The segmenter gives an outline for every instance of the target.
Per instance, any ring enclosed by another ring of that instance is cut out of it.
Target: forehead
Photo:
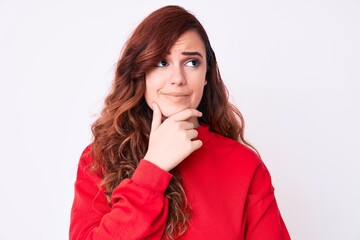
[[[170,52],[177,51],[187,50],[188,51],[196,51],[200,52],[205,53],[205,44],[196,30],[190,30],[181,35],[177,41],[175,42],[170,51]]]

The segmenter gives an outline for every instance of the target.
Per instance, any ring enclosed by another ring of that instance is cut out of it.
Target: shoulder
[[[227,156],[228,159],[234,161],[255,167],[262,164],[262,160],[256,151],[250,147],[238,141],[226,137],[216,133],[215,132],[212,141],[209,141],[209,145],[208,147],[220,153],[224,156]]]
[[[90,176],[88,175],[92,175],[94,174],[91,168],[93,164],[94,158],[93,160],[92,149],[91,144],[87,145],[80,155],[80,157],[78,165],[78,178],[85,178]]]
[[[227,158],[222,158],[222,162],[226,169],[228,174],[233,174],[235,178],[237,176],[248,185],[249,193],[256,192],[266,195],[273,192],[273,190],[270,172],[268,170],[265,164],[259,155],[254,150],[240,142],[230,139],[218,134],[216,134],[213,148],[218,150],[224,156]]]
[[[206,125],[202,125],[198,130],[199,134],[198,138],[203,141],[203,146],[192,154],[190,161],[186,161],[184,165],[192,169],[197,166],[204,171],[204,169],[220,173],[224,173],[224,175],[231,176],[231,178],[251,179],[259,166],[263,164],[259,155],[252,149],[244,144],[211,131],[209,129]]]
[[[92,154],[92,148],[90,143],[89,145],[85,147],[80,156],[79,166],[80,165],[91,165],[92,161],[93,161]]]

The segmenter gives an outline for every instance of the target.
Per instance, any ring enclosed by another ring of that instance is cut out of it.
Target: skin
[[[151,162],[166,171],[169,171],[175,167],[189,155],[202,146],[202,142],[196,139],[198,134],[195,128],[199,126],[198,118],[203,114],[196,109],[200,103],[206,83],[206,52],[204,43],[196,31],[191,30],[184,33],[174,44],[166,58],[160,61],[153,69],[146,73],[146,84],[145,99],[147,103],[153,110],[153,116],[149,141],[149,147],[144,159]]]

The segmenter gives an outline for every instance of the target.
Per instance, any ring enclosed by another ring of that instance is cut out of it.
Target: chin
[[[182,111],[190,107],[181,107],[183,108],[177,107],[173,108],[161,107],[160,105],[161,112],[162,110],[162,115],[167,118],[168,118],[176,114],[177,113]]]

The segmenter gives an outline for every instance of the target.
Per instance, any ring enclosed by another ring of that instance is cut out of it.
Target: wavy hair
[[[207,71],[206,76],[207,84],[204,89],[203,96],[197,109],[203,113],[198,122],[209,125],[209,130],[251,146],[244,140],[244,122],[240,111],[228,101],[228,92],[221,78],[215,55],[205,30],[196,17],[181,7],[177,6],[166,6],[155,11],[143,20],[134,31],[126,43],[122,51],[117,65],[113,84],[109,93],[105,100],[104,107],[99,117],[92,125],[93,140],[92,145],[93,162],[92,169],[101,174],[103,180],[101,185],[111,204],[111,195],[113,191],[123,179],[131,177],[140,161],[147,151],[152,117],[152,111],[146,103],[144,98],[145,88],[145,73],[153,68],[159,60],[163,59],[180,36],[187,31],[196,30],[205,44],[206,52]],[[172,170],[173,177],[165,193],[169,201],[169,212],[166,225],[165,235],[171,239],[175,239],[186,231],[188,227],[188,222],[191,216],[191,210],[183,188],[181,178],[176,170]]]

